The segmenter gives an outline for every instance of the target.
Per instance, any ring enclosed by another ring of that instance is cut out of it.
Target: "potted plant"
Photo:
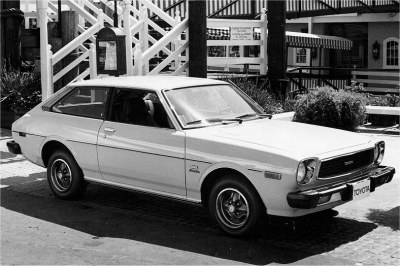
[[[4,68],[0,70],[1,77],[0,79],[1,97],[0,101],[1,107],[1,127],[6,128],[10,128],[12,123],[28,111],[41,102],[41,82],[39,73],[29,72],[24,72],[9,70]]]

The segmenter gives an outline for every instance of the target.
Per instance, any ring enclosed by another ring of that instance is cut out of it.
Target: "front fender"
[[[225,169],[236,171],[242,175],[255,187],[259,186],[257,176],[262,174],[261,173],[254,171],[249,170],[242,166],[238,164],[231,162],[226,161],[215,163],[214,164],[210,163],[194,161],[188,161],[186,166],[187,186],[187,194],[189,199],[196,201],[201,201],[201,188],[204,182],[209,175],[218,170]]]
[[[212,165],[208,168],[204,172],[199,181],[198,185],[198,189],[200,190],[203,183],[209,174],[217,170],[222,169],[228,169],[233,170],[238,172],[248,179],[252,184],[255,188],[257,184],[257,182],[256,178],[252,175],[254,174],[253,172],[238,164],[230,162],[219,162]]]

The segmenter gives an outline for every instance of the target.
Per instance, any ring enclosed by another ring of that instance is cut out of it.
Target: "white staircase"
[[[173,18],[149,0],[134,0],[132,5],[132,0],[121,0],[117,8],[119,27],[126,35],[127,67],[127,75],[152,75],[159,74],[161,70],[170,64],[174,64],[172,75],[180,75],[188,69],[188,60],[183,54],[188,55],[188,24],[187,19],[181,20],[178,11]],[[47,42],[47,23],[50,12],[57,13],[57,1],[48,0],[38,1],[39,26],[41,33],[41,56],[42,94],[44,99],[50,96],[53,92],[53,83],[60,79],[71,70],[85,61],[89,61],[89,68],[81,72],[72,82],[90,77],[97,79],[95,41],[97,32],[104,27],[105,22],[113,26],[113,19],[108,16],[91,1],[87,0],[66,0],[62,2],[79,15],[79,23],[78,28],[79,36],[58,51],[53,54]],[[53,76],[54,66],[78,48],[80,56]],[[167,32],[148,17],[155,15],[166,23],[171,30]],[[160,64],[150,70],[150,60],[154,57],[160,56],[161,52],[164,56]],[[163,36],[158,40],[149,34],[149,28]],[[114,6],[107,5],[108,0],[100,0],[114,12]]]

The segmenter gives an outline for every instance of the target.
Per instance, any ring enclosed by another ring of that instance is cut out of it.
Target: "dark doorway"
[[[330,60],[332,67],[361,68],[368,68],[368,23],[352,23],[350,24],[333,24],[329,25],[330,35],[335,36],[342,37],[353,41],[353,46],[351,50],[330,50]]]

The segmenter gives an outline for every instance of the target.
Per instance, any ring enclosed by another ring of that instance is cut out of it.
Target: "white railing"
[[[363,83],[365,92],[378,93],[391,93],[400,94],[400,80],[398,71],[368,71],[356,70],[351,72],[352,76],[352,79],[358,83]]]
[[[127,70],[127,75],[153,75],[157,74],[170,63],[174,62],[175,67],[174,75],[182,74],[188,67],[188,63],[182,60],[182,55],[185,51],[188,55],[188,41],[182,41],[181,36],[187,32],[188,25],[187,20],[181,21],[178,11],[174,18],[167,14],[150,0],[135,0],[139,5],[132,6],[130,0],[123,0],[123,6],[118,5],[117,10],[119,17],[119,27],[126,34]],[[71,82],[83,79],[90,75],[91,79],[97,77],[95,45],[97,32],[104,27],[105,21],[113,26],[113,19],[109,17],[88,0],[66,0],[62,3],[77,13],[79,22],[77,26],[79,36],[53,54],[47,42],[47,23],[50,15],[48,11],[58,14],[56,0],[43,1],[37,1],[38,9],[37,15],[41,32],[41,54],[42,98],[45,99],[53,93],[53,83],[59,80],[73,69],[79,66],[85,61],[89,61],[89,68],[77,75]],[[79,56],[53,76],[53,67],[75,51],[79,51]],[[149,14],[155,14],[169,24],[172,30],[168,32],[149,19]],[[161,51],[167,56],[160,64],[150,71],[149,67],[151,59]],[[149,34],[149,26],[163,36],[159,41]],[[132,45],[135,45],[135,65],[132,61],[133,53]],[[115,6],[106,5],[113,11]],[[107,0],[100,1],[107,4]],[[91,43],[88,49],[87,43]],[[134,36],[138,34],[138,39]],[[89,24],[88,28],[84,27]]]
[[[177,75],[183,73],[187,68],[188,64],[185,63],[181,65],[181,54],[186,51],[186,54],[188,54],[188,40],[183,41],[179,40],[181,35],[187,33],[188,29],[188,21],[189,20],[185,19],[174,26],[172,30],[167,33],[159,40],[154,44],[151,47],[143,49],[143,44],[137,45],[135,48],[134,59],[135,57],[135,71],[134,71],[136,75],[152,75],[159,74],[161,70],[173,61],[175,61],[175,70],[171,75]],[[153,70],[149,71],[149,61],[157,54],[161,51],[165,52],[163,51],[167,50],[168,56],[157,66]],[[166,46],[171,45],[172,49],[170,51]],[[147,13],[143,14],[147,16]]]

